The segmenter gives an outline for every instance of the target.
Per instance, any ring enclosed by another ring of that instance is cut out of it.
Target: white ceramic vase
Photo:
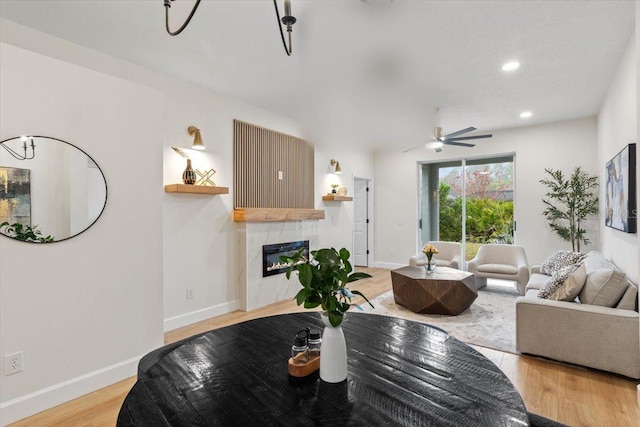
[[[324,381],[330,383],[338,383],[347,379],[347,354],[346,343],[343,331],[340,325],[336,327],[332,326],[327,315],[323,312],[321,317],[325,326],[322,338],[320,364],[320,378]]]

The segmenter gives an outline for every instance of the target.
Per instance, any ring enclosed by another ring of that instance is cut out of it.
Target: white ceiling
[[[596,115],[634,29],[634,1],[396,1],[392,3],[368,4],[358,0],[292,0],[294,16],[298,19],[293,31],[293,56],[287,57],[283,51],[272,0],[203,1],[186,31],[174,38],[165,33],[163,0],[72,0],[26,1],[0,0],[0,17],[206,87],[309,124],[353,130],[373,144],[405,148],[430,137],[433,110],[440,108],[435,121],[449,132],[473,125],[481,131]],[[170,14],[175,29],[193,6],[193,0],[176,0]],[[512,59],[520,60],[521,68],[509,75],[500,70],[501,64]],[[533,110],[534,116],[526,121],[518,117],[522,110]]]

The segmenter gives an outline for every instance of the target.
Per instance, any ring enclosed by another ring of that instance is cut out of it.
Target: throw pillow
[[[545,260],[540,269],[541,274],[551,275],[555,272],[565,267],[572,265],[577,264],[586,256],[582,253],[564,250],[559,250]]]
[[[600,253],[596,251],[591,251],[585,255],[584,262],[587,269],[587,275],[596,270],[601,269],[612,269],[617,268],[611,261],[607,259]]]
[[[638,292],[636,286],[629,284],[626,291],[620,301],[617,305],[616,308],[620,309],[624,309],[628,310],[637,311],[637,303],[638,299],[637,298]]]
[[[574,301],[584,286],[586,281],[586,267],[582,264],[578,265],[574,264],[569,266],[564,267],[554,273],[543,289],[538,294],[539,298],[562,301]]]
[[[588,304],[609,307],[615,307],[622,298],[628,287],[628,283],[626,274],[617,268],[602,268],[592,271],[588,271],[586,283],[579,296],[579,299],[582,304]]]

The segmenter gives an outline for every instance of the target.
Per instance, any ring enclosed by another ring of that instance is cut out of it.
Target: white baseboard
[[[0,425],[4,426],[46,410],[122,380],[135,376],[137,372],[137,365],[142,356],[138,356],[66,381],[53,385],[37,391],[0,404]]]
[[[164,331],[166,332],[204,320],[240,309],[240,300],[234,300],[229,302],[224,303],[176,316],[164,320]]]
[[[380,261],[376,261],[375,263],[375,267],[381,268],[392,269],[396,269],[407,266],[407,264],[395,263],[386,262]]]

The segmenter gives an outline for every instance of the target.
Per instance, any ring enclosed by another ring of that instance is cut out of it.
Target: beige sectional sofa
[[[532,267],[525,295],[516,299],[516,347],[518,351],[616,373],[640,380],[640,318],[638,312],[638,288],[613,263],[595,251],[587,254],[583,262],[586,269],[586,282],[575,301],[558,301],[538,298],[538,293],[551,277],[540,273],[540,266]]]

